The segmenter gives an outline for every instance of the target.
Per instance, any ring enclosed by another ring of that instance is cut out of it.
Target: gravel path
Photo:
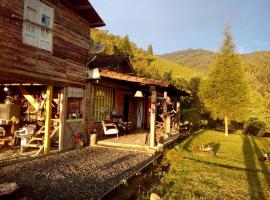
[[[93,148],[86,148],[48,156],[43,158],[11,165],[0,169],[0,183],[15,181],[20,187],[20,189],[12,199],[20,199],[23,197],[27,197],[23,199],[96,199],[106,191],[120,182],[139,169],[146,162],[150,159],[150,156],[144,153],[138,152],[97,147]]]

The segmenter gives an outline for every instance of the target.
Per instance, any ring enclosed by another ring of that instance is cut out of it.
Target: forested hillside
[[[191,69],[180,64],[175,63],[165,59],[160,58],[157,56],[153,55],[153,48],[150,44],[147,50],[145,50],[137,47],[137,45],[130,41],[128,36],[122,37],[111,34],[107,31],[95,29],[91,30],[91,37],[94,44],[103,44],[106,48],[105,53],[110,55],[113,54],[118,54],[120,53],[129,54],[130,58],[138,76],[149,78],[160,79],[172,79],[172,77],[175,79],[182,79],[189,80],[193,77],[200,76],[202,73],[196,70]]]
[[[260,51],[262,52],[257,52],[246,54],[241,54],[240,57],[243,64],[246,70],[250,76],[250,80],[254,88],[258,91],[265,94],[270,92],[270,51]],[[206,72],[209,67],[216,57],[216,54],[217,53],[201,49],[190,49],[188,50],[184,50],[162,55],[159,57],[167,59],[176,63],[180,63],[185,66],[190,68],[198,70],[202,72]]]
[[[204,72],[208,69],[211,63],[215,58],[217,53],[201,49],[187,49],[189,50],[184,50],[166,54],[159,56],[161,57],[169,60],[186,66],[190,68],[198,70]]]

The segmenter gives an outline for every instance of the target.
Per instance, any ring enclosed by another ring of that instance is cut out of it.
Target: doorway
[[[144,127],[143,126],[143,122],[144,110],[144,101],[142,100],[138,100],[137,103],[137,126],[135,127],[140,128]]]
[[[129,107],[129,95],[124,95],[124,104],[123,117],[123,121],[128,122]]]

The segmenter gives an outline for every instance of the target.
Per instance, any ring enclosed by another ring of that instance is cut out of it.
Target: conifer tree
[[[239,57],[235,52],[235,46],[233,42],[231,30],[229,24],[225,25],[224,37],[225,37],[222,45],[218,53],[216,60],[210,68],[206,78],[201,82],[199,94],[207,110],[210,111],[211,115],[214,119],[224,119],[225,129],[225,135],[228,136],[228,124],[232,121],[243,122],[248,116],[249,97],[249,93],[248,84]]]
[[[151,43],[149,46],[148,44],[147,52],[148,54],[153,55],[153,47]]]

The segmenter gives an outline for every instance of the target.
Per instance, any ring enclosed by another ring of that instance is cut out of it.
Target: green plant
[[[258,136],[262,137],[265,136],[267,127],[266,123],[262,121],[258,120],[253,120],[248,122],[245,129],[245,133],[255,135],[253,136]]]

